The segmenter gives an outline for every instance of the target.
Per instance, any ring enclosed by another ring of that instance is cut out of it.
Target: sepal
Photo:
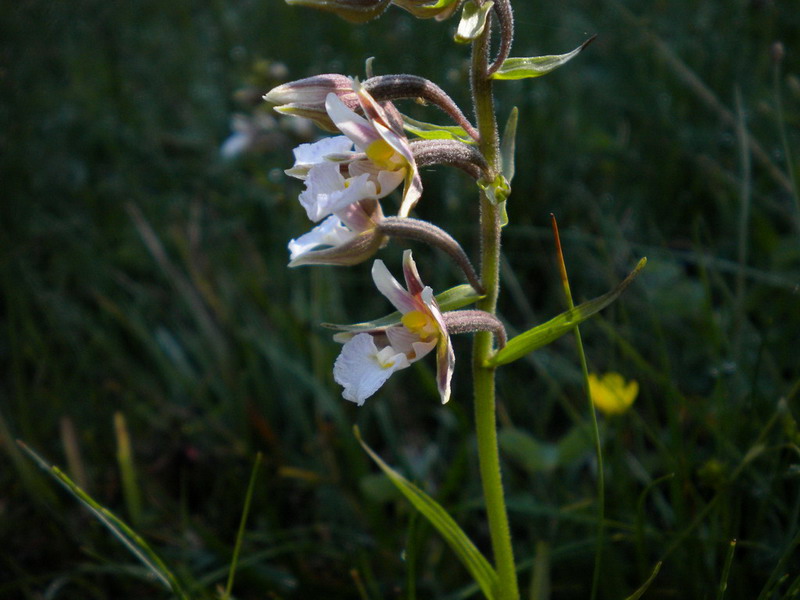
[[[475,0],[467,0],[464,4],[461,17],[454,39],[458,43],[470,43],[481,35],[485,27],[488,20],[488,15],[494,4],[493,0],[488,0],[479,5]]]
[[[477,184],[484,192],[489,200],[493,205],[497,206],[500,212],[500,226],[505,227],[508,223],[508,219],[506,207],[506,201],[511,192],[511,188],[509,183],[503,175],[499,174],[492,183],[484,180],[478,180]]]
[[[338,131],[334,123],[328,115],[325,104],[328,94],[334,93],[350,110],[354,110],[360,105],[350,78],[339,74],[322,74],[283,84],[274,88],[263,96],[264,100],[275,105],[274,110],[280,113],[307,118],[312,120],[319,126],[327,131],[334,132]]]
[[[317,9],[333,13],[346,20],[353,23],[364,23],[380,16],[385,10],[389,4],[389,0],[286,0],[288,5],[298,5]]]
[[[382,235],[374,228],[360,233],[345,243],[335,246],[304,252],[289,262],[288,266],[293,267],[311,265],[347,266],[359,264],[371,258],[388,242],[388,238]]]

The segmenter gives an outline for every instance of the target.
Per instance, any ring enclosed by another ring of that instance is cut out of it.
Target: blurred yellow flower
[[[639,387],[637,380],[626,382],[621,374],[614,372],[610,372],[599,377],[593,373],[589,374],[589,388],[592,401],[595,407],[607,416],[621,414],[627,411],[633,403],[638,393]]]

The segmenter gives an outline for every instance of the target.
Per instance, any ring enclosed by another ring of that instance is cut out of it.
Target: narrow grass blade
[[[128,515],[134,527],[142,523],[141,495],[137,481],[130,439],[125,418],[121,412],[116,411],[113,418],[115,435],[117,443],[117,460],[120,471],[121,482]]]
[[[250,477],[247,489],[239,527],[235,544],[226,586],[222,600],[226,600],[230,599],[242,543],[244,535],[245,527],[249,513],[257,473],[262,460],[262,453],[258,452],[256,456]]]
[[[723,600],[726,589],[727,589],[729,576],[737,541],[735,539],[730,542],[718,590],[716,600]]]
[[[590,600],[594,600],[597,598],[605,537],[605,483],[603,454],[597,417],[590,391],[588,363],[586,357],[579,328],[577,324],[573,328],[588,404],[597,461],[598,480],[597,485],[597,536],[594,567]],[[551,220],[559,269],[568,309],[573,311],[574,305],[556,219],[555,215],[551,213]]]
[[[609,292],[572,308],[548,321],[512,338],[504,348],[499,351],[487,362],[486,366],[497,367],[514,361],[533,351],[551,343],[565,334],[574,330],[576,326],[606,307],[619,297],[639,274],[647,262],[647,258],[642,258],[634,269],[622,282]]]
[[[497,71],[490,77],[494,79],[507,80],[513,80],[538,77],[546,74],[564,65],[585,49],[597,36],[592,36],[573,51],[559,55],[550,55],[521,58],[507,58]]]
[[[637,600],[642,597],[652,583],[659,572],[662,566],[662,562],[658,562],[655,566],[649,578],[645,581],[643,585],[639,588],[632,594],[624,600]]]
[[[497,574],[490,564],[463,531],[446,511],[437,502],[390,467],[362,440],[358,428],[354,426],[354,433],[357,439],[364,449],[386,475],[411,503],[416,509],[420,511],[439,532],[467,569],[478,584],[487,599],[491,600],[495,599],[495,591],[497,584]]]
[[[41,468],[47,472],[76,498],[119,540],[123,543],[136,558],[141,561],[151,574],[168,589],[172,591],[179,599],[188,599],[175,576],[145,541],[123,521],[110,511],[99,504],[57,467],[49,464],[34,451],[22,442],[18,441],[19,445],[25,453],[35,461]]]

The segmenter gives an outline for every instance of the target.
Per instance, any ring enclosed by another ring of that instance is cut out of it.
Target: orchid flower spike
[[[372,276],[377,288],[403,314],[399,324],[363,331],[338,334],[334,337],[338,341],[347,340],[335,362],[333,372],[335,381],[343,386],[343,397],[360,405],[377,391],[395,371],[406,368],[436,348],[437,364],[437,383],[442,403],[446,403],[450,396],[450,384],[454,368],[455,357],[444,320],[431,288],[422,284],[410,250],[405,250],[403,258],[403,268],[406,285],[405,290],[390,273],[382,261],[376,260],[373,265]]]

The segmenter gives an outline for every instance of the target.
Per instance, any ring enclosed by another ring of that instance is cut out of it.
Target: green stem
[[[495,387],[495,369],[483,366],[493,351],[490,332],[475,333],[473,349],[473,375],[476,429],[480,471],[496,570],[498,575],[498,588],[495,595],[498,600],[518,600],[519,595],[513,551],[501,475],[497,434]],[[500,170],[499,143],[491,80],[486,76],[490,28],[487,23],[486,31],[473,43],[471,79],[474,106],[480,139],[479,147],[488,164],[483,176],[487,183],[493,182]],[[486,295],[478,304],[479,309],[495,315],[499,284],[500,244],[499,210],[482,190],[480,198],[481,275]]]

